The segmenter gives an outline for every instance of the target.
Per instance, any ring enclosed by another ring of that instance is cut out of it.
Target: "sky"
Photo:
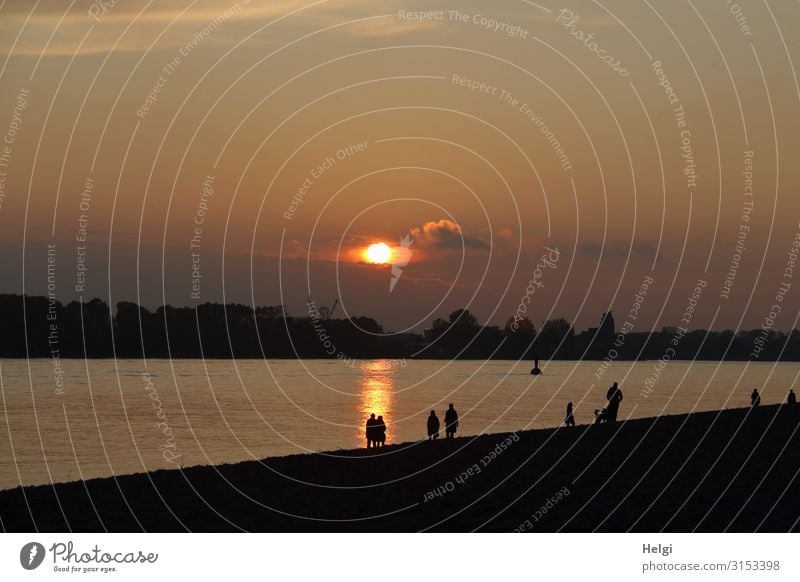
[[[7,266],[1,292],[54,294],[61,300],[137,301],[149,307],[220,301],[257,305],[285,304],[291,314],[303,315],[309,297],[318,305],[338,304],[336,316],[371,316],[393,331],[418,330],[464,306],[482,322],[500,325],[517,312],[536,323],[562,316],[580,330],[597,324],[608,308],[639,332],[684,323],[691,329],[795,328],[800,307],[800,271],[793,264],[800,228],[798,125],[800,38],[788,25],[800,16],[797,3],[667,1],[540,3],[519,0],[467,2],[338,0],[105,2],[5,0],[0,11],[0,255]],[[393,265],[365,262],[364,248],[379,241],[394,248]]]

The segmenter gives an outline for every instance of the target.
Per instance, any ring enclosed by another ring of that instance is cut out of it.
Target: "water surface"
[[[351,366],[337,360],[212,360],[88,360],[62,361],[63,387],[57,387],[51,360],[0,360],[0,488],[132,473],[169,467],[227,463],[281,455],[364,447],[363,424],[371,411],[383,416],[388,425],[388,443],[423,439],[429,410],[435,409],[442,421],[448,403],[453,402],[461,418],[459,435],[560,426],[567,402],[573,401],[578,424],[592,422],[594,410],[604,405],[606,390],[613,380],[619,381],[624,394],[619,418],[632,418],[746,406],[753,387],[761,390],[763,404],[781,402],[796,380],[799,367],[793,363],[749,363],[671,362],[659,370],[656,362],[616,362],[604,371],[598,362],[546,362],[543,376],[530,376],[530,364],[507,361],[360,361]]]

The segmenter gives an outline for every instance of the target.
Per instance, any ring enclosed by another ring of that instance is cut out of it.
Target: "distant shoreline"
[[[91,358],[239,359],[262,358],[276,359],[329,358],[348,363],[354,360],[382,358],[397,359],[532,360],[579,360],[602,361],[605,366],[617,361],[660,360],[757,361],[800,361],[800,331],[765,329],[713,331],[680,327],[637,330],[628,319],[618,327],[611,312],[602,313],[599,326],[579,331],[563,317],[536,323],[517,313],[500,326],[483,323],[467,309],[457,309],[444,318],[434,318],[423,332],[388,332],[378,321],[366,316],[334,317],[335,307],[320,307],[309,297],[309,311],[295,315],[288,313],[284,305],[256,306],[237,304],[202,303],[193,307],[162,306],[152,312],[138,304],[122,301],[113,308],[100,299],[63,304],[53,297],[0,294],[0,317],[4,327],[0,339],[0,357],[16,358],[43,357],[55,360]]]
[[[0,492],[0,519],[6,531],[305,531],[604,531],[739,532],[800,530],[800,409],[773,404],[753,409],[736,409],[640,419],[605,425],[582,425],[572,428],[545,429],[392,445],[376,451],[363,449],[287,456],[216,466],[201,466],[58,484],[11,489]]]

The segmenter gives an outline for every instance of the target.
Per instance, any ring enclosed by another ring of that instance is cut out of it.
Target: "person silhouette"
[[[575,426],[575,421],[573,411],[573,403],[569,402],[566,409],[565,426]]]
[[[755,407],[759,406],[761,402],[761,398],[759,393],[755,387],[753,391],[751,394],[751,407]]]
[[[438,439],[439,435],[440,421],[436,415],[435,411],[432,410],[428,418],[427,423],[427,431],[429,440],[433,440]]]
[[[373,412],[369,418],[366,422],[366,430],[367,448],[377,445],[375,437],[375,428],[377,421]]]
[[[623,399],[622,391],[619,388],[617,382],[614,382],[607,392],[607,396],[608,404],[605,411],[605,422],[616,422],[620,403]]]
[[[376,421],[375,426],[375,447],[379,446],[383,447],[385,445],[386,437],[386,425],[381,415],[379,415]]]
[[[454,438],[454,434],[456,433],[458,426],[458,416],[457,412],[454,408],[454,406],[451,402],[448,409],[445,414],[444,420],[445,424],[446,438],[449,439]]]
[[[795,406],[797,403],[795,394],[792,388],[790,390],[787,396],[787,404],[791,406]]]

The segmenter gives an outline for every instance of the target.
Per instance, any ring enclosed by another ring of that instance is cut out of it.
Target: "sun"
[[[375,243],[369,246],[366,250],[366,257],[369,262],[375,264],[384,264],[389,262],[392,255],[392,251],[390,247],[381,241],[380,243]]]

